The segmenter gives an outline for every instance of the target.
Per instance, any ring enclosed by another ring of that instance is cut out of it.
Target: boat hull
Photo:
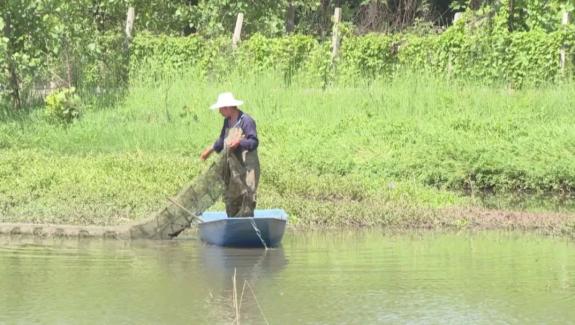
[[[275,247],[280,244],[284,234],[287,220],[287,216],[284,211],[280,209],[275,210],[256,210],[254,218],[228,218],[224,212],[207,212],[202,215],[203,222],[199,224],[199,231],[201,240],[207,243],[215,245],[233,247],[263,247],[262,239],[268,247]],[[259,230],[259,236],[257,230]]]

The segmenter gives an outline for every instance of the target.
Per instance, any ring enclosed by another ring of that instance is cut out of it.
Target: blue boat
[[[202,214],[200,218],[202,222],[198,224],[201,240],[207,243],[215,245],[233,247],[264,247],[263,242],[269,247],[274,247],[279,245],[282,239],[284,233],[287,220],[287,213],[282,209],[270,209],[266,210],[254,210],[254,218],[228,218],[225,212],[206,212]]]

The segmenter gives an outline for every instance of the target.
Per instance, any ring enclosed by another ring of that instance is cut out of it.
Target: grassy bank
[[[175,194],[180,187],[209,165],[198,160],[201,149],[215,140],[221,126],[221,116],[207,109],[220,91],[231,90],[247,103],[243,108],[257,120],[261,146],[259,150],[262,166],[259,208],[283,207],[290,213],[293,222],[302,225],[466,225],[464,209],[486,205],[508,208],[511,203],[483,197],[543,197],[545,205],[528,200],[529,209],[573,211],[575,187],[575,84],[519,90],[442,80],[418,75],[409,75],[390,81],[377,81],[352,87],[334,86],[324,89],[300,87],[293,83],[288,88],[280,77],[269,74],[241,78],[230,76],[229,81],[205,82],[190,73],[181,76],[154,80],[134,80],[125,100],[114,107],[87,109],[80,120],[66,129],[46,123],[40,110],[25,115],[6,117],[0,124],[0,221],[99,224],[118,224],[141,218],[163,206],[167,197]]]

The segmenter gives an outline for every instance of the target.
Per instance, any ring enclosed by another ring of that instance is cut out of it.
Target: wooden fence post
[[[241,39],[241,32],[243,21],[244,15],[243,13],[239,13],[237,17],[236,23],[232,39],[232,45],[233,49],[236,49],[238,44]]]
[[[132,39],[133,35],[133,27],[135,16],[135,11],[134,7],[129,7],[127,12],[126,25],[125,31],[126,37],[129,41]]]
[[[567,54],[567,49],[565,45],[561,47],[560,54],[560,68],[561,74],[564,74],[565,72],[566,67],[568,63]],[[569,12],[564,12],[563,14],[562,21],[562,25],[567,26],[570,22],[570,16]]]
[[[129,83],[129,73],[130,51],[130,45],[132,41],[133,37],[133,30],[135,18],[135,8],[131,6],[128,9],[126,17],[125,36],[123,43],[123,63],[119,71],[116,71],[119,75],[122,82],[126,85]]]
[[[335,8],[333,19],[332,41],[332,59],[334,59],[337,55],[339,48],[340,44],[339,25],[341,18],[341,8]]]
[[[451,76],[453,72],[453,55],[450,51],[448,58],[447,66],[447,70],[448,76]],[[457,12],[454,14],[453,23],[454,24],[459,20],[462,18],[463,14],[462,12]]]

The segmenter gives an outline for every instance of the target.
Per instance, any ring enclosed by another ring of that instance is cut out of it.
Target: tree
[[[20,108],[22,104],[22,92],[23,86],[31,83],[36,71],[42,67],[47,53],[54,46],[48,27],[49,21],[45,16],[49,10],[46,6],[46,2],[39,0],[34,1],[10,0],[0,1],[0,10],[3,22],[2,35],[5,45],[1,69],[2,73],[1,79],[7,84],[4,93],[15,108]]]

